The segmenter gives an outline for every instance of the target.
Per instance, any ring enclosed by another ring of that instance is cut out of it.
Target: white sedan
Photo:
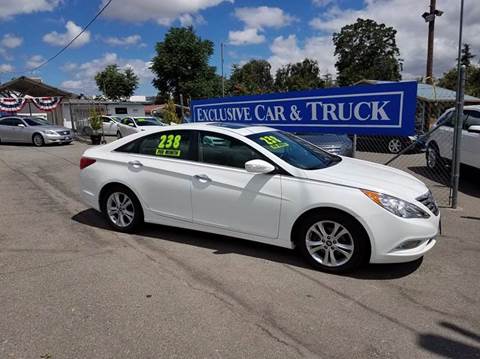
[[[453,147],[454,143],[455,108],[451,108],[446,111],[437,121],[431,134],[428,139],[426,154],[426,162],[428,167],[433,170],[440,168],[452,160]],[[462,164],[480,169],[480,106],[476,105],[464,106],[463,126],[462,130],[461,149],[460,159]]]
[[[376,263],[406,262],[420,258],[434,246],[439,229],[440,217],[436,204],[425,184],[409,174],[393,168],[369,162],[333,155],[291,134],[266,127],[246,127],[214,123],[168,126],[158,130],[139,133],[106,145],[87,150],[80,161],[81,196],[88,205],[104,213],[107,220],[116,230],[133,232],[143,221],[221,234],[289,248],[297,247],[312,265],[325,271],[338,272],[352,269],[365,261]]]
[[[149,129],[150,130],[159,129],[166,125],[154,117],[124,117],[117,125],[117,137],[120,138]]]

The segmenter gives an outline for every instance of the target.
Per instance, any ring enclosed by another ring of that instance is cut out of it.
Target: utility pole
[[[226,96],[225,95],[225,86],[224,81],[225,83],[224,74],[224,44],[225,43],[221,42],[221,67],[222,85],[222,97]]]
[[[436,9],[436,0],[430,0],[430,11],[423,14],[422,15],[425,21],[429,23],[428,30],[428,45],[427,54],[426,77],[426,82],[429,84],[433,84],[433,62],[434,40],[435,17],[440,16],[444,13],[441,11]]]

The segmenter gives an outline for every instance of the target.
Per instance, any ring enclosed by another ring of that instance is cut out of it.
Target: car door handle
[[[199,175],[194,175],[194,178],[199,181],[202,182],[211,182],[211,180],[209,176],[205,174],[201,174]]]
[[[130,161],[129,160],[128,165],[134,168],[138,168],[136,169],[143,167],[143,165],[140,161],[134,160],[136,161]]]

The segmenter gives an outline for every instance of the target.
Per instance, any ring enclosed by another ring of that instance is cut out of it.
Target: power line
[[[100,10],[90,21],[82,30],[79,34],[78,34],[67,44],[54,55],[49,58],[39,65],[30,70],[29,72],[33,73],[35,71],[46,65],[50,62],[52,61],[65,51],[67,48],[71,46],[73,42],[81,36],[90,26],[104,11],[110,4],[113,0],[108,0],[108,1]]]

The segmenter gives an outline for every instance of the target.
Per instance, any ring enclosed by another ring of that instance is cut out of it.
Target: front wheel
[[[443,164],[443,162],[441,157],[437,146],[433,143],[429,143],[426,150],[425,155],[426,153],[426,163],[428,168],[432,170],[436,170],[440,168]]]
[[[38,134],[34,134],[32,140],[33,143],[36,147],[40,147],[44,145],[44,141],[43,136],[37,133]]]
[[[341,272],[349,271],[361,265],[367,257],[369,253],[369,246],[368,237],[359,223],[345,214],[338,212],[329,213],[324,211],[308,216],[301,224],[297,232],[296,242],[301,253],[312,266],[323,271],[340,273]]]
[[[390,139],[387,145],[388,149],[389,152],[393,154],[397,154],[403,149],[403,145],[402,141],[398,138],[393,138],[391,139]]]
[[[116,186],[109,189],[102,197],[102,204],[101,202],[102,211],[110,225],[121,232],[132,233],[143,221],[143,211],[140,203],[134,193],[125,187],[121,186]]]

